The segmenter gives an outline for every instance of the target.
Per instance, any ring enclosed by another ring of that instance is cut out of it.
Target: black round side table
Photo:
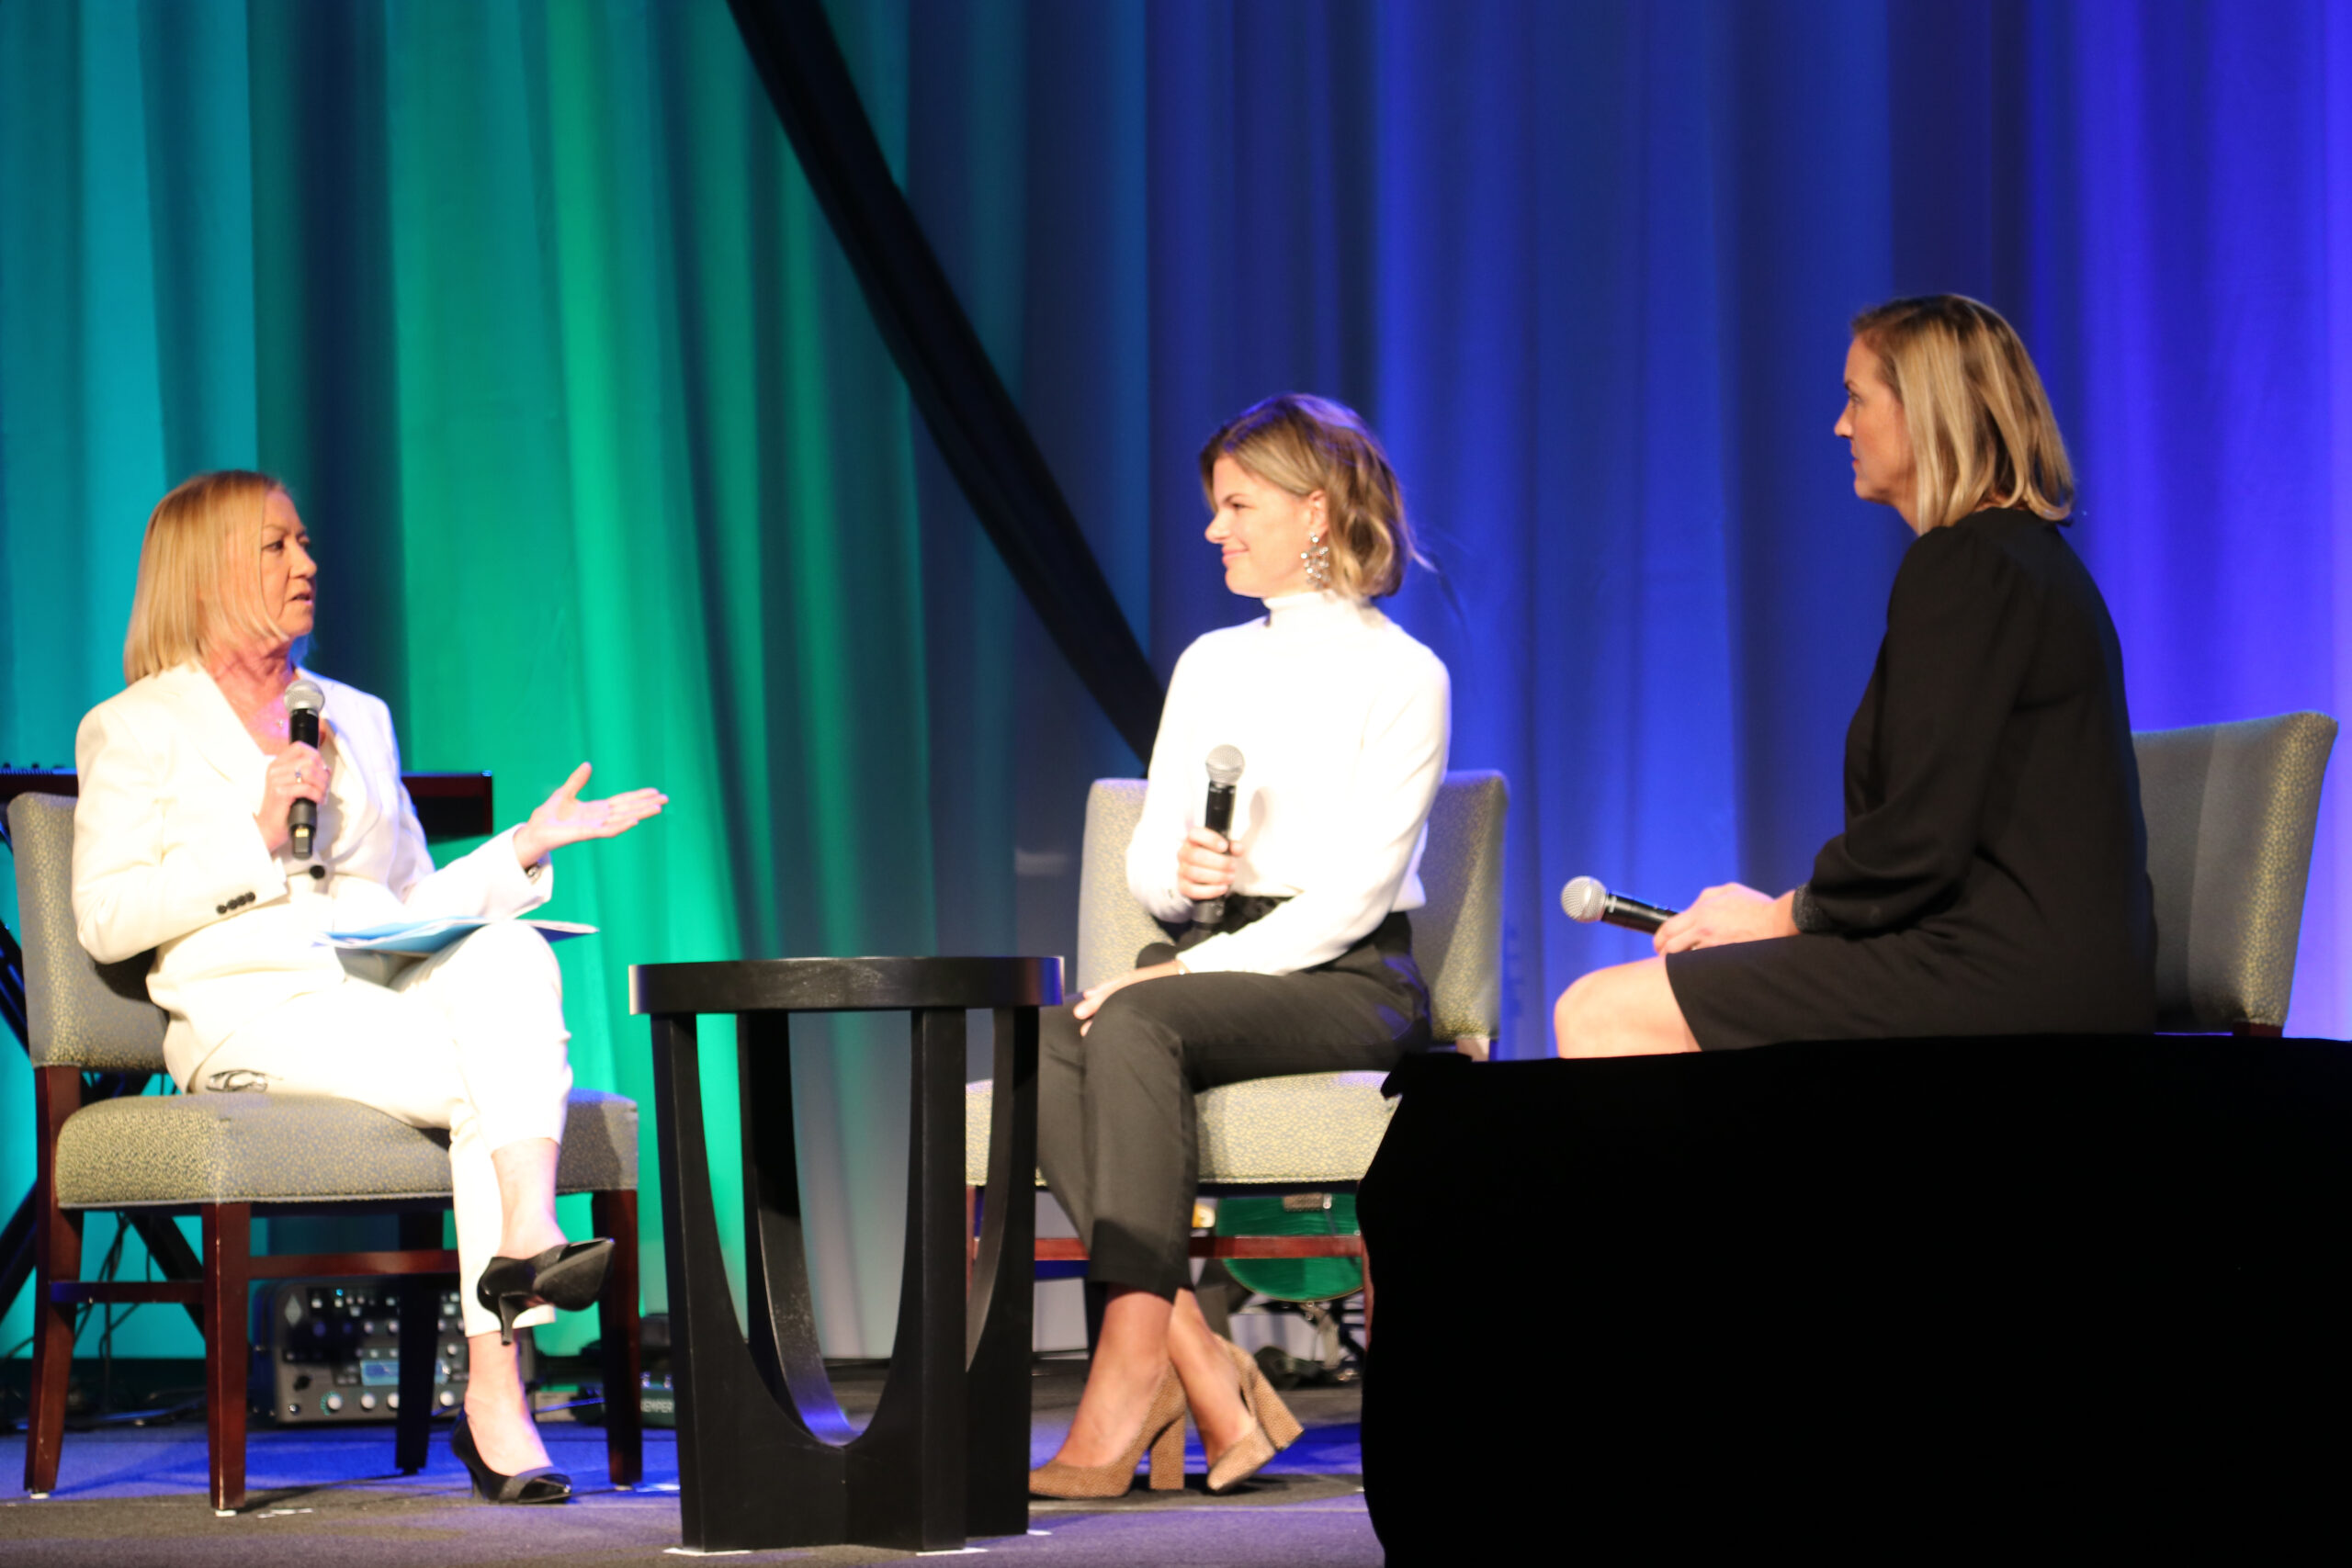
[[[1026,1531],[1039,1008],[1061,1002],[1059,958],[788,958],[631,966],[631,1013],[650,1016],[681,1483],[682,1545],[704,1552],[853,1542],[927,1551],[960,1548],[970,1535],[1020,1535]],[[895,1343],[880,1404],[865,1432],[852,1436],[822,1364],[808,1288],[796,1163],[788,1032],[794,1012],[910,1011],[912,1070],[906,1244]],[[736,1325],[712,1202],[698,1066],[697,1017],[734,1013],[741,1091],[749,1339]],[[995,1071],[989,1193],[978,1258],[971,1258],[963,1198],[965,1011],[993,1010]]]

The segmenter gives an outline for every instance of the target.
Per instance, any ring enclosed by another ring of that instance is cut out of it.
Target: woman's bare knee
[[[1667,978],[1662,959],[1650,959],[1592,972],[1577,979],[1563,994],[1555,1009],[1555,1048],[1561,1056],[1586,1057],[1674,1053],[1697,1049]]]
[[[1597,1021],[1593,998],[1596,984],[1604,971],[1594,971],[1579,977],[1563,992],[1555,1005],[1554,1020],[1556,1053],[1563,1056],[1580,1055],[1575,1043],[1592,1034]]]
[[[1555,1010],[1555,1049],[1564,1057],[1598,1056],[1629,1054],[1621,1043],[1624,1022],[1618,968],[1592,971],[1574,981],[1563,994]]]

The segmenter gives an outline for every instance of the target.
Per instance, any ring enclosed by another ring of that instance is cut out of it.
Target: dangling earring
[[[1308,548],[1301,552],[1300,558],[1304,563],[1307,585],[1311,591],[1320,592],[1329,588],[1330,581],[1330,548],[1326,536],[1318,535],[1310,538]]]

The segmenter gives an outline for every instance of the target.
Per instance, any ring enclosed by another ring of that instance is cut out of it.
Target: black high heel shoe
[[[478,1301],[500,1318],[502,1344],[512,1344],[514,1320],[540,1302],[563,1310],[581,1310],[594,1303],[602,1291],[615,1244],[609,1237],[592,1240],[558,1245],[526,1259],[495,1255],[482,1271],[477,1285]]]
[[[495,1471],[483,1461],[464,1416],[460,1415],[451,1428],[450,1448],[469,1470],[476,1495],[488,1503],[529,1505],[568,1502],[571,1495],[571,1478],[547,1466],[536,1467],[510,1476]]]

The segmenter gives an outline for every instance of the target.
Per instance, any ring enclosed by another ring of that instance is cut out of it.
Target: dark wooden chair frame
[[[194,1214],[202,1228],[195,1277],[143,1281],[82,1280],[83,1216],[99,1210],[63,1209],[55,1199],[54,1161],[57,1137],[85,1101],[83,1073],[74,1066],[36,1068],[36,1114],[40,1135],[35,1195],[35,1318],[25,1485],[38,1498],[53,1491],[60,1464],[77,1308],[85,1303],[176,1303],[187,1308],[204,1338],[210,1501],[216,1512],[232,1513],[245,1506],[250,1284],[278,1279],[389,1276],[400,1278],[400,1403],[395,1420],[395,1468],[407,1474],[424,1468],[430,1438],[441,1292],[458,1281],[457,1253],[439,1245],[447,1201],[374,1204],[361,1201],[267,1205],[248,1202],[140,1207],[142,1237],[169,1235],[185,1254],[185,1242],[164,1216]],[[636,1191],[623,1190],[591,1193],[594,1230],[616,1238],[616,1256],[599,1304],[609,1479],[624,1488],[642,1479],[642,1446],[638,1347],[639,1283]],[[252,1220],[278,1215],[386,1213],[399,1215],[399,1250],[257,1256],[251,1251]]]
[[[1257,1260],[1327,1258],[1355,1258],[1362,1268],[1366,1339],[1370,1337],[1374,1303],[1374,1289],[1370,1259],[1361,1235],[1230,1236],[1195,1235],[1189,1242],[1189,1254],[1193,1258]],[[1270,1197],[1303,1193],[1353,1193],[1355,1181],[1330,1181],[1306,1185],[1274,1184],[1216,1184],[1201,1188],[1204,1196],[1232,1197]],[[1037,1237],[1032,1249],[1040,1280],[1070,1265],[1085,1263],[1089,1256],[1082,1241],[1074,1237]],[[989,1188],[966,1186],[966,1223],[968,1259],[978,1259]]]

